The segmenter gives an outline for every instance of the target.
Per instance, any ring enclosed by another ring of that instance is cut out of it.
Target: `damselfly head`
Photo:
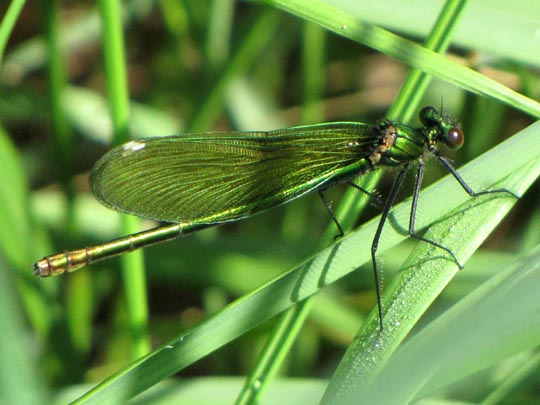
[[[465,138],[458,122],[449,115],[440,112],[435,108],[431,106],[426,106],[419,112],[419,117],[423,125],[427,127],[436,129],[437,135],[433,141],[442,142],[452,149],[459,149],[463,144]]]

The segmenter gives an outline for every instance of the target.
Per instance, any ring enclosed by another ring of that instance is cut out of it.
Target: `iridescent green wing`
[[[244,132],[214,133],[153,138],[133,141],[111,150],[99,160],[92,171],[91,184],[95,195],[103,204],[116,210],[148,218],[172,222],[221,222],[238,219],[277,205],[299,196],[325,183],[336,180],[345,173],[344,169],[362,160],[367,156],[378,136],[378,131],[372,126],[356,123],[333,123],[291,128],[269,132]]]

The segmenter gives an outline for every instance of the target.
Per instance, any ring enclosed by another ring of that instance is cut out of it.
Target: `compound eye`
[[[464,141],[464,137],[463,133],[461,129],[456,127],[452,127],[449,131],[446,140],[446,145],[451,148],[453,149],[457,149],[461,147],[462,146]]]

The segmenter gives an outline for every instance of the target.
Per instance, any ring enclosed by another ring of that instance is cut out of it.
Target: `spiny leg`
[[[335,237],[336,239],[344,236],[344,231],[335,214],[332,209],[331,204],[327,199],[324,192],[327,188],[322,188],[318,190],[319,195],[329,214],[331,218],[336,225],[339,233]],[[347,184],[358,190],[363,192],[369,197],[373,199],[378,196],[372,196],[374,195],[367,190],[351,181],[348,181]]]
[[[376,293],[380,326],[381,333],[383,329],[382,299],[382,294],[377,265],[376,256],[377,249],[384,225],[387,219],[390,210],[394,202],[400,187],[403,182],[408,165],[405,165],[399,173],[393,185],[384,207],[377,229],[372,242],[371,251],[372,264],[373,268]]]
[[[339,234],[335,236],[335,239],[339,238],[344,236],[344,231],[335,214],[333,211],[330,203],[326,198],[324,194],[323,189],[319,189],[318,191],[319,195],[329,214],[331,218],[338,228]]]
[[[352,181],[348,181],[347,184],[366,194],[368,197],[373,198],[372,193],[371,193],[362,187],[356,184]]]
[[[372,200],[372,204],[377,207],[380,208],[382,205],[381,199],[379,194],[375,191],[371,192],[360,186],[356,184],[352,181],[348,181],[347,184],[360,191],[364,193]]]
[[[470,187],[452,165],[452,164],[435,149],[430,149],[430,152],[434,154],[438,159],[442,163],[458,182],[461,186],[470,196],[474,197],[482,195],[498,193],[504,193],[509,194],[517,199],[519,199],[518,195],[511,191],[506,189],[500,189],[486,190],[478,192],[473,191]]]

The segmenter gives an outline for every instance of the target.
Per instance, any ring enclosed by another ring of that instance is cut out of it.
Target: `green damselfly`
[[[181,237],[198,230],[219,224],[244,218],[287,202],[313,190],[321,191],[337,183],[346,181],[353,186],[352,179],[374,169],[391,166],[401,167],[386,202],[371,248],[371,252],[380,322],[382,327],[381,295],[376,256],[379,241],[384,225],[409,166],[414,162],[418,162],[409,225],[409,235],[446,251],[461,269],[461,263],[449,248],[415,234],[415,215],[424,169],[424,153],[434,155],[449,171],[470,196],[504,192],[515,196],[511,191],[500,189],[474,192],[436,147],[439,142],[454,150],[461,147],[465,138],[457,122],[430,106],[422,109],[419,116],[423,126],[416,128],[386,119],[374,124],[342,122],[302,126],[267,132],[237,132],[192,134],[135,140],[114,148],[103,156],[93,168],[90,180],[93,192],[101,203],[114,210],[156,220],[175,223],[113,240],[100,245],[48,256],[34,263],[34,274],[43,277],[70,272],[94,262],[161,242]],[[341,227],[323,198],[341,233]]]

